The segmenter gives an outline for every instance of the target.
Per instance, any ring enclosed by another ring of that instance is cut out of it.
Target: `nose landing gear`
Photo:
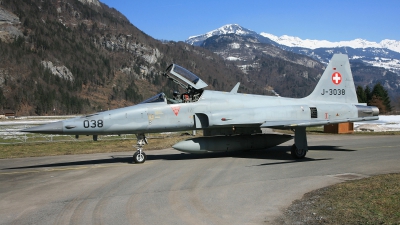
[[[143,151],[143,146],[148,143],[144,133],[139,133],[141,134],[136,134],[137,140],[137,146],[136,144],[137,151],[134,153],[133,158],[133,162],[136,163],[140,164],[145,162],[147,157],[145,153]]]

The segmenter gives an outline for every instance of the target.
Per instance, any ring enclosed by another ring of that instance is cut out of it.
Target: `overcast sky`
[[[159,39],[178,41],[184,41],[190,36],[202,34],[228,24],[238,24],[257,33],[265,32],[278,36],[284,35],[295,36],[305,39],[313,39],[333,41],[346,41],[358,38],[379,42],[384,39],[400,40],[400,0],[307,0],[248,0],[244,1],[238,0],[205,0],[199,1],[181,0],[171,1],[157,0],[99,0],[107,5],[116,9],[126,16],[133,25],[154,38]]]

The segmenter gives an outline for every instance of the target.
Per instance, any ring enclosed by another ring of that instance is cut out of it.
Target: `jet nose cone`
[[[60,122],[56,122],[43,125],[25,129],[23,130],[20,131],[22,132],[38,133],[51,134],[62,134],[63,132],[63,122],[59,121]]]

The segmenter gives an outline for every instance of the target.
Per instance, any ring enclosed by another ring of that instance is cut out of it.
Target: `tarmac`
[[[379,174],[400,172],[400,138],[395,135],[308,135],[309,151],[305,159],[293,160],[289,152],[292,141],[267,150],[231,153],[215,153],[196,155],[182,153],[172,149],[146,151],[148,158],[144,164],[131,164],[133,152],[7,159],[0,160],[0,224],[270,224],[278,216],[295,200],[300,198],[309,191],[348,180],[358,179]]]

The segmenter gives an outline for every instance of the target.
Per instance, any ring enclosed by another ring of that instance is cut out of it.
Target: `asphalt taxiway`
[[[300,198],[306,192],[350,179],[356,179],[384,173],[400,173],[400,136],[322,135],[309,135],[308,140],[310,148],[306,158],[302,160],[293,160],[288,151],[292,141],[268,150],[233,153],[226,153],[195,155],[181,153],[171,149],[152,151],[146,151],[148,158],[143,165],[130,164],[132,152],[11,159],[0,159],[0,224],[262,224],[269,223],[296,199]]]

